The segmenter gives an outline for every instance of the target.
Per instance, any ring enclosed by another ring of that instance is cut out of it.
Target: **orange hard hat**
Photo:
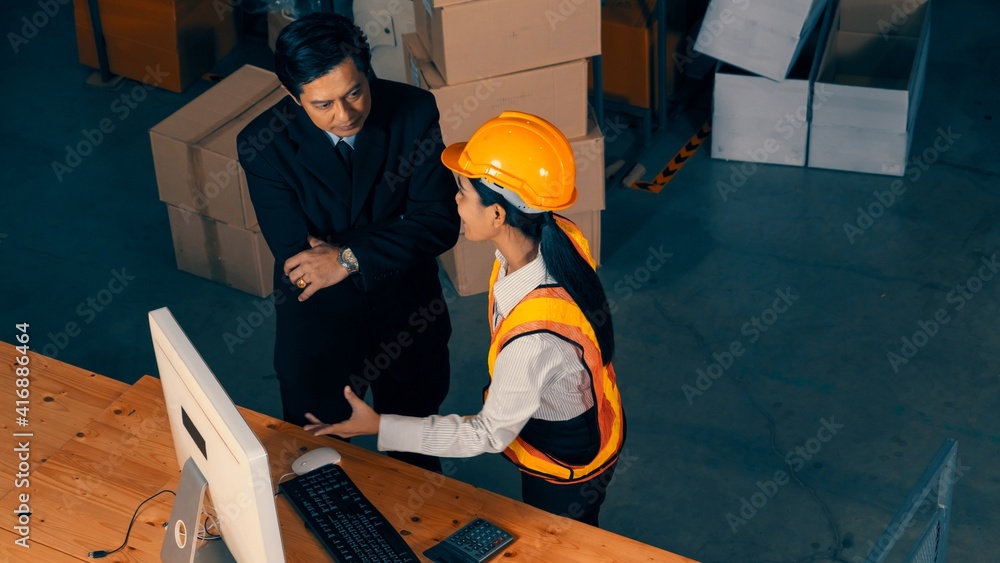
[[[445,166],[456,173],[471,178],[481,178],[512,191],[531,208],[541,211],[557,211],[566,209],[576,201],[577,195],[575,184],[575,162],[569,141],[558,128],[540,117],[516,111],[506,111],[480,126],[468,142],[452,144],[443,151],[441,159]]]

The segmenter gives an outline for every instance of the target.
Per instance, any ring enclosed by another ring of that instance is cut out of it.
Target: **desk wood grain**
[[[29,395],[28,426],[22,427],[16,424],[15,403],[17,399],[15,386],[17,359],[21,355],[12,344],[0,341],[0,371],[4,383],[0,388],[0,406],[5,412],[0,418],[0,428],[12,447],[4,452],[10,452],[15,447],[13,433],[29,432],[34,435],[22,439],[30,442],[30,461],[36,468],[58,450],[76,433],[82,430],[87,423],[102,412],[116,398],[129,388],[128,384],[89,372],[29,350]],[[19,460],[14,454],[0,455],[0,472],[4,477],[0,482],[0,497],[14,488],[14,477]]]

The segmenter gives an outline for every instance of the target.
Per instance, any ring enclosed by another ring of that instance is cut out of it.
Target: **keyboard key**
[[[389,563],[407,563],[419,561],[407,544],[385,518],[365,497],[339,466],[327,465],[306,474],[281,483],[279,487],[303,519],[307,527],[313,531],[330,554],[339,561],[385,561]]]

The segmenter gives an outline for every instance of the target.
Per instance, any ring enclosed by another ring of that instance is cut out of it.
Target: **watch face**
[[[346,269],[351,273],[358,271],[359,267],[356,257],[351,249],[346,247],[342,249],[340,256],[340,260]]]

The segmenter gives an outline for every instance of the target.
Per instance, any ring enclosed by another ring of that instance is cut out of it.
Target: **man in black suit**
[[[456,244],[459,228],[453,177],[439,161],[443,147],[435,102],[431,93],[403,84],[377,79],[372,71],[370,50],[362,31],[341,15],[313,14],[291,23],[278,37],[275,55],[276,74],[290,95],[250,123],[238,136],[238,149],[261,230],[275,258],[276,319],[275,368],[278,375],[285,420],[304,426],[307,412],[328,423],[344,420],[353,412],[343,396],[346,384],[361,396],[371,387],[376,410],[419,417],[436,414],[448,391],[450,321],[438,277],[436,256]],[[394,456],[431,470],[441,470],[438,459],[410,454]]]

